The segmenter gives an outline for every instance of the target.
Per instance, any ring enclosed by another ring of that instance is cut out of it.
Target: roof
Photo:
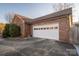
[[[15,18],[16,16],[19,17],[21,19],[22,19],[26,22],[31,22],[33,20],[31,18],[23,16],[16,14],[15,13]]]
[[[16,14],[14,15],[24,20],[26,24],[28,21],[30,23],[34,21],[47,19],[48,18],[55,17],[63,15],[72,14],[72,8],[67,8],[69,9],[66,9],[56,12],[50,14],[40,17],[33,19],[32,19],[28,17],[23,16]]]
[[[33,21],[35,21],[45,19],[58,16],[70,14],[72,14],[72,8],[67,8],[69,9],[66,9],[53,13],[40,17],[34,19]]]

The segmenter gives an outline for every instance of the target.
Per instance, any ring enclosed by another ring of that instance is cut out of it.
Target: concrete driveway
[[[5,40],[0,42],[0,55],[4,55],[8,56],[12,55],[10,56],[76,56],[77,55],[76,50],[72,44],[58,42],[53,40],[46,39],[34,38],[28,38],[30,39],[19,41],[21,40]]]
[[[0,41],[3,41],[4,39],[0,37]]]

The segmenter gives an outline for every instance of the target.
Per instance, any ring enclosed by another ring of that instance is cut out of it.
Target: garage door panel
[[[52,39],[59,40],[59,24],[49,24],[51,25],[46,25],[34,26],[33,29],[33,37],[37,37],[42,38]],[[49,28],[52,27],[53,27],[53,29],[49,29],[43,30],[45,29],[39,30],[34,30],[34,28],[47,28],[48,26]],[[57,27],[57,29],[54,28]]]

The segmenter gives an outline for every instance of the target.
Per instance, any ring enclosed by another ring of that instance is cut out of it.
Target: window
[[[45,30],[46,30],[46,28],[42,28]]]
[[[38,28],[34,28],[34,30],[38,30]]]
[[[33,29],[36,30],[36,28]]]
[[[40,28],[37,29],[40,30]]]
[[[38,28],[37,29],[38,31]]]
[[[49,30],[54,29],[58,29],[58,27],[45,27],[43,28],[34,28],[34,30],[48,30],[51,29]]]
[[[44,28],[39,28],[42,30]]]
[[[58,27],[54,27],[54,29],[58,29]]]
[[[53,27],[50,27],[50,29],[53,29]]]
[[[50,27],[47,27],[47,31],[49,28]]]

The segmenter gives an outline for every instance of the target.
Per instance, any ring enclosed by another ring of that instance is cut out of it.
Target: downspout
[[[70,15],[68,16],[69,26],[69,40],[71,44],[72,42],[71,33],[71,29],[73,24],[72,19],[72,15]]]

